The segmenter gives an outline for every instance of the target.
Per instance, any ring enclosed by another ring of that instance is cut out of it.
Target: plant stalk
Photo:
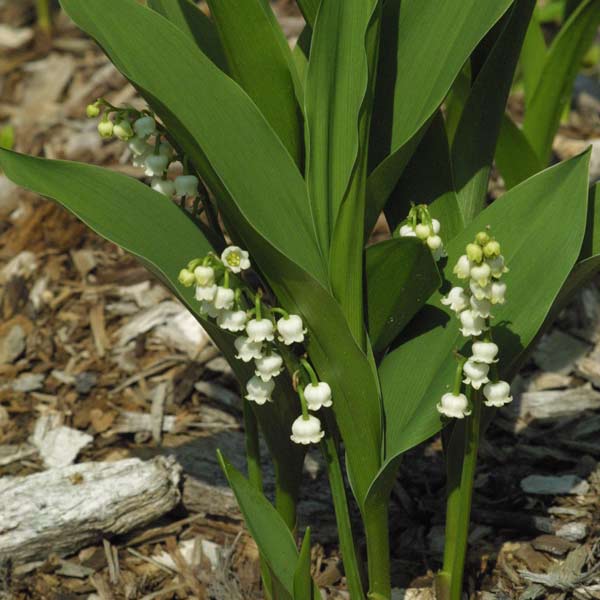
[[[48,36],[52,35],[51,34],[52,28],[52,23],[50,9],[50,0],[36,0],[37,23],[39,28],[42,32]]]
[[[369,586],[368,599],[373,600],[389,600],[391,596],[390,559],[388,504],[385,500],[371,507],[367,514],[363,514],[367,551]]]

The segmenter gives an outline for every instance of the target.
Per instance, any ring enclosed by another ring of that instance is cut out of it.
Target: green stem
[[[366,539],[369,582],[369,590],[368,597],[372,600],[388,600],[391,596],[390,561],[388,502],[379,502],[376,506],[372,506],[370,510],[363,517]]]
[[[360,572],[360,566],[353,537],[348,507],[348,503],[343,474],[340,463],[337,445],[332,435],[329,432],[321,443],[321,450],[327,466],[328,477],[333,500],[343,564],[351,599],[361,600],[365,599]],[[328,427],[328,432],[332,429]]]
[[[37,22],[38,26],[45,34],[50,35],[52,28],[52,23],[50,11],[50,0],[36,0]]]

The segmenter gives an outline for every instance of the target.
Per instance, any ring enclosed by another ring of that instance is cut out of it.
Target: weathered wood
[[[157,457],[146,462],[134,458],[113,462],[83,463],[63,468],[53,469],[25,477],[7,477],[0,480],[0,561],[9,558],[16,563],[45,559],[49,554],[68,555],[87,545],[98,542],[102,538],[124,533],[149,523],[174,508],[180,501],[179,487],[181,468],[173,459]]]

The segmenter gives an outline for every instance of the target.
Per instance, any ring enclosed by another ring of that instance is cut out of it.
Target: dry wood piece
[[[84,463],[24,477],[7,477],[0,480],[0,504],[3,508],[0,514],[0,560],[9,558],[18,563],[45,559],[49,554],[68,555],[102,538],[124,533],[154,520],[174,508],[180,501],[179,483],[182,470],[173,459],[158,457],[146,463],[137,459],[128,459],[110,463]]]

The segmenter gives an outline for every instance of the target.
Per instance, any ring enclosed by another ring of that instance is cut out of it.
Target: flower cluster
[[[165,137],[153,115],[147,112],[140,112],[130,108],[120,109],[111,105],[105,99],[100,99],[93,104],[88,105],[86,111],[89,118],[99,117],[102,108],[104,112],[98,126],[98,131],[102,138],[110,138],[114,136],[127,143],[133,157],[133,165],[142,168],[146,176],[151,178],[150,185],[152,189],[168,197],[193,198],[198,194],[199,179],[193,174],[182,174],[171,180],[168,176],[169,168],[176,158],[175,152]]]
[[[255,294],[247,287],[239,276],[251,266],[248,252],[236,246],[228,246],[219,257],[210,253],[204,258],[192,260],[179,274],[179,282],[186,287],[195,286],[195,297],[201,304],[201,312],[215,321],[222,330],[241,334],[233,341],[237,352],[236,358],[246,363],[254,362],[254,374],[246,384],[245,399],[260,405],[271,402],[275,386],[275,378],[282,373],[286,366],[283,355],[287,347],[303,343],[307,333],[300,315],[290,314],[280,307],[267,307],[260,294]],[[310,381],[304,385],[299,380],[295,381],[303,413],[293,422],[291,439],[296,443],[302,444],[317,443],[324,436],[319,419],[308,413],[332,405],[332,395],[330,387],[326,382],[319,381],[313,368],[305,358],[299,358],[297,371]],[[294,352],[287,352],[290,362],[296,358]]]
[[[471,357],[460,360],[453,392],[444,394],[437,406],[439,412],[449,417],[462,418],[471,414],[468,397],[460,391],[461,385],[465,384],[476,391],[482,388],[486,406],[500,407],[512,400],[509,384],[497,378],[498,347],[492,340],[490,322],[494,305],[505,303],[506,284],[500,280],[508,270],[501,252],[500,244],[485,231],[478,233],[473,243],[467,245],[465,254],[458,259],[453,271],[460,280],[468,280],[468,287],[457,286],[452,288],[448,294],[441,302],[455,312],[460,322],[462,336],[473,339]],[[490,381],[490,370],[494,375]]]
[[[446,255],[440,233],[441,227],[440,223],[437,219],[431,218],[429,211],[426,205],[418,205],[412,207],[405,222],[400,227],[398,231],[400,237],[413,237],[419,239],[428,246],[432,253],[433,258],[438,261]]]

